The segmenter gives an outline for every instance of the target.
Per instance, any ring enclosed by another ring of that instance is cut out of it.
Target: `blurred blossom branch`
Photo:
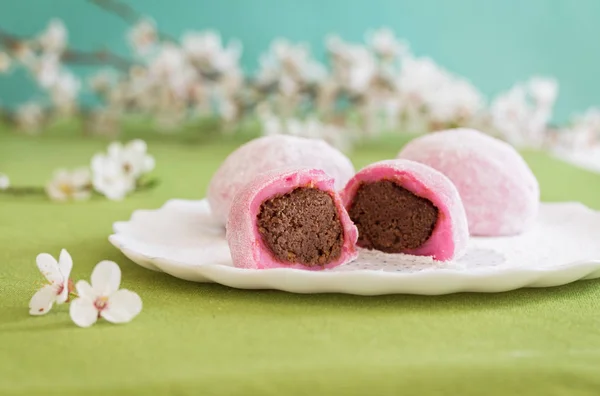
[[[130,25],[133,25],[139,22],[144,16],[142,15],[129,5],[123,2],[116,0],[88,0],[88,1],[104,10],[117,16]],[[175,42],[178,40],[167,33],[157,31],[159,40]]]
[[[179,39],[160,31],[154,20],[143,15],[124,2],[116,0],[87,0],[92,4],[123,19],[129,26],[127,37],[132,53],[131,60],[107,51],[85,52],[68,48],[68,31],[60,20],[52,20],[42,33],[32,38],[22,38],[0,30],[0,42],[7,52],[0,51],[0,74],[20,65],[27,69],[48,98],[44,101],[31,101],[12,111],[3,111],[5,119],[15,123],[24,131],[40,132],[45,124],[56,115],[66,114],[83,118],[86,132],[114,137],[119,132],[122,121],[131,116],[145,116],[160,131],[175,132],[206,118],[218,119],[224,133],[232,133],[247,119],[258,119],[263,134],[289,134],[324,139],[341,149],[350,149],[355,142],[385,132],[424,133],[452,127],[474,127],[518,146],[539,148],[551,146],[579,147],[583,141],[599,144],[598,110],[591,109],[564,128],[550,128],[554,106],[558,93],[558,83],[552,78],[537,76],[516,84],[489,101],[470,81],[445,69],[430,58],[414,55],[406,41],[396,36],[392,30],[383,28],[367,32],[362,43],[348,42],[337,36],[326,37],[327,63],[314,57],[308,45],[277,37],[259,59],[257,70],[251,75],[244,74],[240,62],[243,46],[238,40],[225,41],[215,30],[187,31]],[[74,63],[105,66],[83,82],[66,65]],[[92,91],[102,101],[100,106],[83,109],[78,101],[83,90]]]

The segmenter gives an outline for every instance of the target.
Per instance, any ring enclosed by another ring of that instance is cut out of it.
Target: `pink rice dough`
[[[228,156],[212,178],[208,188],[207,196],[214,219],[219,224],[225,224],[234,197],[238,190],[255,176],[263,172],[286,167],[304,167],[321,169],[334,179],[336,190],[341,190],[348,180],[353,176],[355,171],[353,165],[345,155],[322,140],[304,138],[286,135],[275,135],[255,139],[241,146]]]
[[[472,129],[455,129],[433,133],[416,139],[402,149],[397,157],[419,162],[434,168],[447,176],[456,186],[461,196],[467,215],[471,235],[488,236],[514,235],[521,233],[534,223],[539,209],[540,190],[537,180],[525,161],[513,147],[504,142]]]
[[[286,268],[310,270],[319,270],[336,267],[354,260],[358,254],[355,247],[358,236],[357,228],[350,219],[339,196],[335,190],[333,177],[328,176],[323,170],[304,168],[287,168],[264,173],[257,176],[241,189],[234,199],[229,216],[226,229],[226,236],[229,246],[233,262],[236,267],[255,269]],[[286,264],[275,259],[263,241],[257,226],[257,216],[264,201],[279,195],[284,195],[298,187],[313,187],[327,192],[331,195],[336,206],[343,230],[343,241],[342,250],[339,258],[323,266],[310,267],[297,263]]]
[[[467,220],[463,205],[457,190],[450,180],[438,171],[419,163],[407,160],[386,160],[369,165],[358,172],[349,182],[341,194],[345,207],[349,210],[359,186],[364,182],[375,182],[381,180],[390,180],[416,195],[430,201],[438,210],[438,219],[430,238],[419,248],[407,250],[403,253],[422,256],[430,256],[439,261],[447,261],[461,257],[466,251],[469,235]]]

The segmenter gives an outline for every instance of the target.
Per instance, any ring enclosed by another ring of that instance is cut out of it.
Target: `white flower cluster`
[[[191,118],[216,112],[225,120],[232,120],[238,117],[236,95],[240,91],[244,81],[239,62],[241,54],[241,44],[235,40],[224,45],[219,34],[213,31],[191,32],[185,33],[179,43],[160,41],[155,25],[152,21],[145,19],[132,28],[129,36],[131,44],[140,61],[131,68],[127,76],[118,76],[103,70],[90,79],[90,88],[104,100],[106,106],[94,112],[95,122],[110,122],[121,115],[125,109],[152,115],[157,127],[162,130],[173,130]],[[95,128],[95,130],[116,129],[113,121],[110,128]]]
[[[91,275],[91,284],[81,279],[74,285],[70,278],[73,262],[71,255],[62,248],[58,261],[48,253],[40,253],[36,259],[37,266],[47,282],[43,287],[34,294],[29,303],[29,311],[30,315],[38,316],[47,314],[55,304],[71,303],[70,314],[72,321],[79,327],[91,327],[100,317],[112,323],[128,323],[142,311],[142,301],[138,294],[126,289],[119,289],[121,281],[121,271],[118,265],[111,261],[101,261],[95,267]]]
[[[523,146],[542,147],[547,137],[548,125],[551,120],[554,105],[558,92],[558,84],[554,79],[537,77],[531,79],[525,84],[517,84],[508,91],[499,95],[491,104],[490,112],[492,125],[495,131],[508,142],[516,146]]]
[[[85,200],[90,198],[93,189],[111,200],[121,200],[137,188],[142,177],[154,169],[155,163],[154,158],[147,154],[147,147],[145,142],[141,140],[135,140],[124,145],[118,142],[111,143],[106,153],[98,153],[91,159],[91,168],[81,168],[70,171],[62,168],[56,171],[53,178],[46,186],[46,193],[51,199],[56,201]]]

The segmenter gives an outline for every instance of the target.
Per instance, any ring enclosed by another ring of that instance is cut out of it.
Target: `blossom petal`
[[[56,290],[55,286],[51,285],[46,285],[34,294],[29,303],[30,313],[32,315],[43,315],[49,312],[52,306],[56,299]]]
[[[110,295],[105,309],[101,311],[101,316],[112,323],[125,323],[130,321],[142,311],[142,301],[138,294],[126,289],[121,289]]]
[[[147,173],[151,171],[155,168],[155,160],[153,156],[147,155],[146,155],[143,160],[143,173]]]
[[[147,145],[145,141],[140,139],[134,139],[126,144],[126,149],[128,150],[132,150],[138,153],[146,153],[147,149]]]
[[[74,193],[73,195],[73,199],[76,201],[81,201],[88,200],[91,196],[91,191],[87,190],[82,190],[84,191],[79,191]]]
[[[46,185],[45,190],[50,199],[54,201],[59,201],[63,202],[67,200],[69,198],[68,197],[63,191],[58,188],[58,186],[55,182],[51,182]]]
[[[64,280],[67,281],[69,277],[73,266],[73,263],[72,258],[66,249],[62,249],[60,254],[59,259],[58,265]]]
[[[47,253],[40,253],[36,258],[36,262],[39,270],[49,282],[54,283],[62,283],[64,279],[60,269],[58,263],[54,257]]]
[[[122,156],[123,147],[122,143],[118,142],[113,142],[107,147],[108,156],[113,158],[114,159],[118,159]]]
[[[75,169],[72,173],[71,178],[72,182],[76,187],[81,188],[85,187],[87,185],[91,182],[91,173],[89,169],[84,167],[83,167]]]
[[[105,260],[98,263],[93,270],[91,277],[91,284],[93,289],[102,296],[109,296],[119,289],[121,278],[121,271],[118,265],[114,262]]]
[[[100,295],[97,291],[93,289],[91,285],[86,281],[82,280],[79,280],[75,286],[75,287],[80,298],[83,298],[95,301],[97,297],[101,296]]]
[[[88,327],[92,325],[97,321],[98,317],[98,311],[94,304],[94,300],[90,300],[86,298],[78,298],[71,302],[70,310],[70,314],[71,318],[76,325],[82,327]]]

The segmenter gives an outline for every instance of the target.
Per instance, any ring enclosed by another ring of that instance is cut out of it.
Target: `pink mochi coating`
[[[433,133],[413,140],[400,151],[398,158],[416,161],[432,167],[446,175],[456,186],[461,196],[467,215],[471,235],[488,236],[498,236],[513,235],[521,233],[534,223],[539,209],[540,190],[537,180],[525,161],[511,145],[472,129],[460,128]]]
[[[447,261],[459,258],[466,252],[469,236],[468,225],[464,208],[457,190],[450,180],[442,174],[434,169],[413,161],[396,159],[377,162],[362,169],[351,179],[341,194],[345,207],[349,210],[359,186],[364,182],[375,182],[381,180],[390,180],[418,196],[429,200],[438,210],[438,219],[431,236],[423,245],[416,249],[408,249],[403,253],[422,256],[430,256],[439,261]]]
[[[257,176],[242,188],[236,196],[232,204],[226,228],[226,236],[230,249],[232,260],[236,267],[256,269],[281,268],[286,268],[310,270],[319,270],[336,267],[354,260],[358,254],[355,247],[358,236],[357,228],[350,219],[339,196],[336,192],[334,180],[322,170],[307,168],[286,168],[263,173]],[[257,216],[264,201],[279,195],[284,195],[298,187],[312,187],[329,193],[334,201],[343,230],[343,242],[341,254],[337,259],[323,266],[306,266],[299,263],[282,263],[275,259],[268,248],[264,243],[257,226]]]
[[[209,184],[207,196],[215,222],[225,225],[233,199],[239,189],[255,176],[263,172],[286,167],[304,167],[322,170],[334,179],[336,190],[340,190],[353,175],[355,171],[353,165],[345,155],[322,140],[305,138],[286,135],[275,135],[255,139],[241,146],[228,156],[214,175]]]

